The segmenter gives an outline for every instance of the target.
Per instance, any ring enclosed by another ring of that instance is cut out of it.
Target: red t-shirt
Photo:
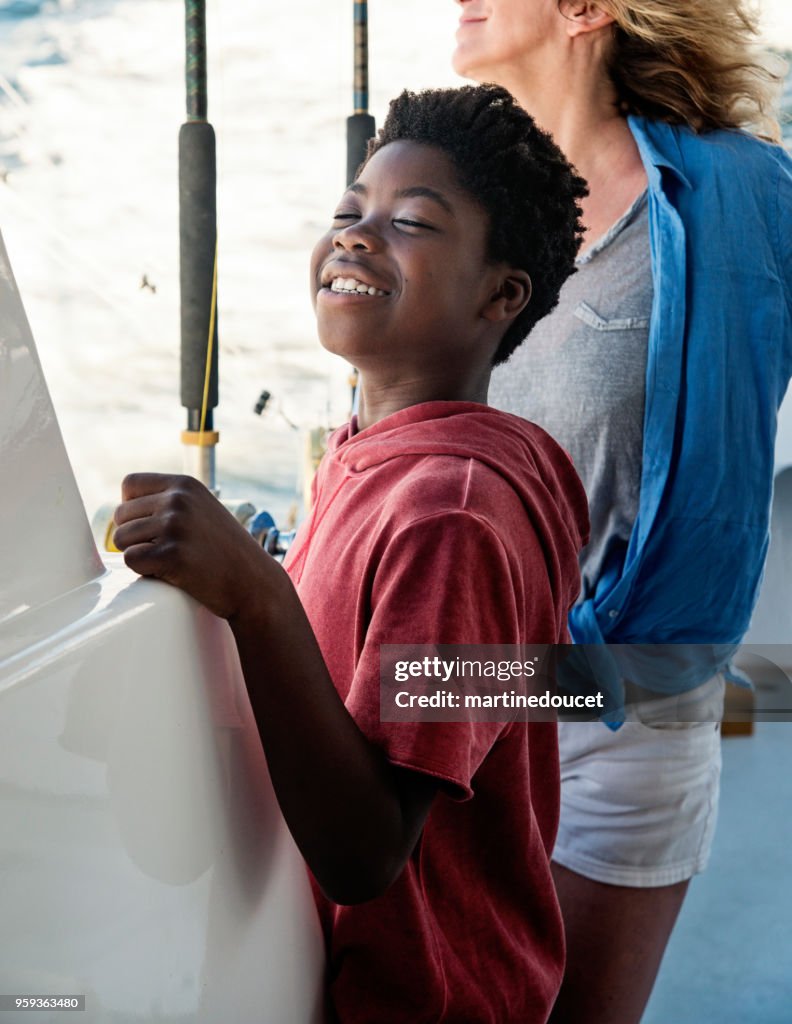
[[[434,776],[442,782],[417,845],[399,879],[379,898],[355,907],[337,906],[313,886],[327,941],[329,995],[341,1024],[492,1024],[545,1022],[560,985],[564,952],[562,921],[548,865],[560,809],[556,726],[546,723],[389,723],[380,721],[379,652],[380,644],[551,643],[567,641],[566,615],[579,587],[577,553],[587,531],[586,497],[566,455],[542,430],[515,417],[474,403],[433,402],[405,409],[356,434],[354,423],[334,433],[318,474],[313,511],[288,555],[286,566],[297,587],[337,689],[361,730],[394,764]]]

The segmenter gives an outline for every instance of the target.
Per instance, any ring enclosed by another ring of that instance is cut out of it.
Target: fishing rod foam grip
[[[209,331],[211,317],[216,249],[216,150],[214,129],[208,122],[189,122],[182,125],[179,134],[179,206],[180,240],[181,330],[181,404],[191,410],[200,410],[203,404]],[[215,311],[207,408],[212,409],[218,405],[218,365],[217,310],[215,305]]]
[[[368,140],[375,136],[375,121],[372,115],[365,113],[357,113],[347,118],[347,184],[351,183],[354,179],[360,166],[365,159]]]

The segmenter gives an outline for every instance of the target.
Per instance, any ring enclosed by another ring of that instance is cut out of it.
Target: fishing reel
[[[231,512],[238,521],[264,549],[268,553],[279,561],[283,560],[297,532],[295,528],[284,530],[278,528],[272,515],[266,511],[256,511],[255,507],[250,502],[244,501],[222,500],[222,504]]]
[[[282,561],[295,537],[297,529],[285,530],[278,529],[272,516],[267,511],[261,511],[252,517],[246,527],[256,541],[271,555],[278,560]]]

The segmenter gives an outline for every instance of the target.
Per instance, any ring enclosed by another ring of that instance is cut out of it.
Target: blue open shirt
[[[642,473],[639,508],[624,561],[606,565],[591,597],[571,610],[570,629],[576,644],[692,644],[689,659],[641,685],[663,692],[686,691],[723,669],[747,630],[758,593],[768,543],[777,414],[792,371],[792,161],[783,149],[734,130],[697,135],[688,129],[631,116],[629,122],[647,172],[654,299],[649,335]]]

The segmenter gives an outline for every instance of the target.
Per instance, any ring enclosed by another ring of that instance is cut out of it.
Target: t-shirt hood
[[[479,403],[447,401],[433,401],[405,408],[358,432],[356,417],[332,434],[328,443],[328,457],[350,475],[365,473],[395,463],[390,469],[398,471],[398,460],[406,457],[443,455],[476,460],[502,476],[519,495],[546,549],[551,548],[562,569],[561,578],[575,578],[578,552],[588,541],[589,530],[588,507],[584,490],[569,456],[544,430],[529,421]]]

